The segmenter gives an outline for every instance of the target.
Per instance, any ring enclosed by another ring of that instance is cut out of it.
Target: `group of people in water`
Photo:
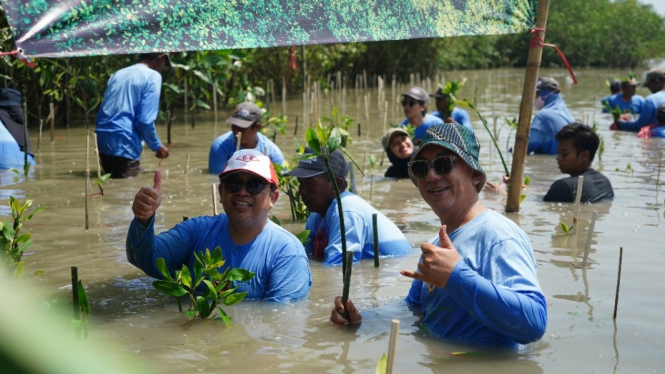
[[[422,311],[422,324],[436,336],[479,345],[510,347],[539,340],[547,324],[547,304],[538,282],[534,254],[528,236],[516,223],[483,206],[479,196],[487,181],[479,160],[480,145],[467,112],[457,107],[445,117],[448,97],[440,89],[432,94],[414,86],[400,96],[406,119],[383,135],[381,143],[391,163],[384,175],[389,178],[408,178],[439,219],[442,226],[434,238],[420,247],[422,253],[416,270],[403,270],[401,274],[414,280],[405,301]],[[281,149],[261,133],[262,110],[252,102],[239,103],[228,120],[232,129],[214,140],[209,152],[209,172],[218,175],[223,214],[189,219],[155,236],[155,214],[162,202],[162,173],[156,171],[153,186],[140,188],[131,207],[135,217],[127,230],[126,251],[128,261],[156,279],[162,277],[155,260],[162,257],[171,273],[185,265],[193,268],[196,252],[221,246],[226,267],[246,269],[256,274],[250,281],[234,285],[249,298],[286,303],[307,297],[312,283],[309,260],[318,260],[329,266],[342,264],[342,230],[333,179],[340,189],[347,249],[354,251],[354,262],[373,257],[373,213],[377,216],[380,255],[389,257],[406,255],[414,250],[397,225],[363,199],[347,190],[348,164],[339,150],[330,155],[331,178],[322,156],[301,159],[296,167],[283,173],[299,180],[299,193],[310,214],[305,227],[310,233],[305,246],[293,235],[267,218],[280,195],[279,181],[273,164],[285,164]],[[144,54],[139,63],[118,71],[110,80],[96,121],[102,167],[116,179],[138,175],[143,140],[159,159],[168,157],[169,151],[160,141],[154,127],[158,109],[162,69],[171,63],[167,54]],[[573,202],[577,187],[577,177],[584,176],[582,202],[593,202],[614,198],[610,181],[591,167],[601,140],[592,128],[573,119],[564,102],[558,82],[551,77],[538,80],[535,104],[537,111],[531,125],[528,153],[555,154],[560,171],[571,176],[554,182],[545,196],[544,201]],[[636,81],[620,82],[622,92],[605,101],[613,103],[630,101],[624,107],[636,119],[625,117],[612,124],[618,130],[636,131],[648,126],[652,132],[658,132],[658,123],[665,126],[665,70],[651,69],[644,83],[654,93],[642,101],[634,98]],[[338,296],[332,303],[331,321],[337,324],[357,324],[363,317],[350,299],[345,305]],[[437,110],[429,115],[427,102],[434,97]],[[5,102],[0,94],[0,109]]]

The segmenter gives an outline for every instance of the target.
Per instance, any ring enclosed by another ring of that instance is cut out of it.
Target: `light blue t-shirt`
[[[209,154],[209,173],[214,174],[220,174],[226,165],[229,158],[236,151],[237,145],[237,140],[232,131],[230,131],[216,138],[212,143]],[[255,149],[268,156],[272,162],[277,164],[282,165],[284,161],[284,157],[278,146],[262,134],[257,132],[258,141]],[[240,149],[244,149],[241,145]]]
[[[99,111],[96,120],[96,131],[98,138],[99,153],[103,154],[126,158],[132,160],[139,160],[143,147],[140,140],[145,142],[151,150],[156,152],[162,145],[157,134],[154,124],[158,114],[162,79],[161,74],[141,62],[117,71],[110,79]]]
[[[131,222],[126,243],[126,251],[129,262],[138,267],[151,277],[163,279],[156,265],[157,258],[162,257],[172,273],[186,264],[194,275],[193,266],[195,262],[194,252],[205,252],[206,248],[212,252],[215,247],[221,246],[223,258],[226,262],[221,271],[228,267],[245,269],[257,274],[250,281],[243,283],[234,282],[234,286],[240,285],[238,292],[248,292],[247,298],[283,302],[301,299],[307,296],[311,285],[311,275],[307,256],[301,243],[295,236],[269,220],[262,232],[252,241],[244,245],[236,245],[231,238],[228,229],[228,219],[225,214],[214,216],[205,216],[193,218],[178,224],[171,229],[156,236],[154,234],[154,215],[149,225],[145,228],[136,218]]]
[[[656,117],[657,110],[659,106],[665,103],[665,91],[660,91],[646,97],[640,116],[635,122],[627,122],[621,121],[618,123],[620,130],[638,132],[642,127],[653,124],[658,124],[658,121]]]
[[[628,113],[637,114],[641,113],[642,108],[645,100],[644,98],[638,95],[633,95],[630,102],[626,102],[624,101],[621,93],[618,93],[607,98],[606,100],[611,109],[618,107],[622,113]],[[606,113],[608,112],[604,107],[603,112]]]
[[[468,112],[462,109],[455,107],[452,112],[451,116],[455,122],[462,125],[471,131],[473,131],[473,129],[470,118]],[[440,111],[436,111],[431,114],[443,120],[444,120]]]
[[[516,346],[516,342],[524,344],[538,340],[544,333],[547,321],[546,300],[540,288],[536,272],[536,263],[530,241],[524,231],[506,217],[488,209],[463,226],[451,233],[449,237],[461,258],[443,289],[435,287],[430,292],[429,285],[419,280],[414,280],[406,300],[409,304],[420,308],[423,314],[423,325],[434,334],[447,339],[467,342],[475,345],[492,346]],[[429,242],[440,246],[439,235]]]
[[[544,107],[536,113],[531,124],[527,153],[552,154],[556,154],[558,143],[555,138],[557,133],[565,126],[575,121],[574,120],[560,94],[556,92],[548,93],[542,92],[543,97],[548,94]]]
[[[399,228],[385,216],[360,197],[345,190],[341,195],[345,224],[345,232],[348,250],[354,250],[354,263],[364,259],[374,259],[373,242],[374,244],[372,214],[376,213],[379,242],[379,255],[393,257],[405,255],[413,249]],[[325,218],[316,213],[312,212],[309,217],[306,224],[306,230],[310,230],[310,242],[305,249],[311,254],[316,235],[323,226],[328,243],[325,248],[324,265],[342,265],[342,255],[341,232],[337,202],[334,198],[326,213]]]
[[[19,145],[0,119],[0,169],[9,169],[14,168],[20,170],[23,168],[25,159],[25,153],[21,150]],[[29,154],[28,157],[28,162],[31,166],[35,164],[34,157]]]
[[[414,132],[413,141],[415,145],[419,145],[423,138],[428,128],[432,126],[445,123],[441,119],[426,112],[423,122],[420,126],[416,127]],[[409,118],[404,119],[399,125],[399,127],[406,127],[409,123]]]

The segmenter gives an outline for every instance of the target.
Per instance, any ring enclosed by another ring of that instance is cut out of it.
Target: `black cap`
[[[286,176],[294,176],[298,178],[310,178],[327,172],[323,155],[320,155],[314,158],[304,159],[301,160],[296,168],[283,174]],[[343,178],[345,179],[348,172],[347,164],[342,154],[339,150],[337,150],[331,154],[329,158],[329,162],[334,176]],[[314,152],[311,148],[307,147],[304,153],[307,154],[313,154]]]

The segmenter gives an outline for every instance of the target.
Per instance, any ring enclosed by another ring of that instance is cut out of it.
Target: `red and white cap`
[[[259,151],[252,149],[244,149],[235,152],[229,159],[223,171],[219,176],[221,178],[233,172],[242,171],[248,172],[256,175],[264,179],[269,183],[274,184],[277,188],[279,185],[278,179],[275,170],[269,157]]]

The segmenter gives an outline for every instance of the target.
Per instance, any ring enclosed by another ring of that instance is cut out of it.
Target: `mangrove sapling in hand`
[[[205,319],[213,315],[216,308],[220,317],[227,326],[231,326],[230,318],[218,304],[230,306],[242,301],[246,296],[248,292],[236,292],[240,285],[233,287],[233,282],[245,282],[251,280],[256,274],[247,270],[238,268],[234,269],[226,268],[222,274],[218,270],[225,265],[221,249],[218,245],[212,252],[208,249],[204,252],[194,253],[196,260],[193,267],[194,275],[187,266],[183,265],[181,270],[175,270],[175,277],[172,276],[163,258],[157,258],[156,263],[158,268],[165,280],[155,280],[152,286],[168,295],[176,297],[180,311],[182,311],[180,297],[188,295],[190,300],[190,307],[186,313],[188,317]],[[203,297],[196,291],[200,285],[203,289]]]
[[[1,264],[0,273],[7,275],[11,274],[15,277],[22,277],[24,273],[24,265],[21,259],[24,252],[33,242],[30,233],[20,234],[22,228],[24,223],[29,220],[37,213],[44,209],[42,206],[36,209],[31,213],[27,214],[27,210],[32,204],[32,200],[27,200],[22,204],[14,197],[10,196],[9,207],[10,205],[13,221],[8,221],[0,222],[0,245],[4,250],[0,256],[0,262]]]
[[[78,305],[80,312],[80,317],[77,319],[72,319],[71,322],[72,326],[78,329],[79,328],[83,327],[84,334],[83,337],[87,338],[88,334],[87,325],[89,321],[88,319],[88,315],[91,311],[91,309],[88,298],[81,280],[78,280]]]
[[[439,87],[442,91],[442,92],[446,97],[446,105],[443,110],[442,117],[445,118],[451,117],[457,101],[456,96],[459,90],[463,87],[466,82],[466,77],[461,81],[450,80],[445,86],[438,85]],[[474,100],[475,103],[475,97]]]

